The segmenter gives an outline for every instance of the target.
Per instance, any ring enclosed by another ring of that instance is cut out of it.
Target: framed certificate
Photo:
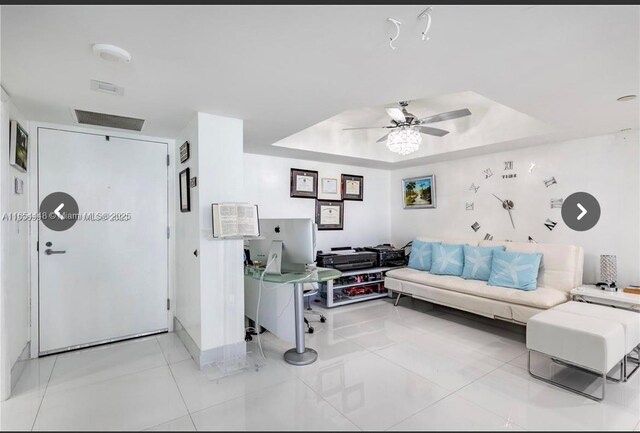
[[[344,201],[316,200],[316,223],[318,227],[318,230],[343,230],[344,205]]]
[[[290,187],[290,197],[305,198],[317,198],[318,190],[318,171],[304,170],[292,168],[291,170]]]
[[[325,194],[337,194],[338,192],[338,180],[335,178],[322,178],[322,181],[321,186],[322,184],[321,192]]]
[[[343,174],[342,173],[341,178],[342,200],[350,200],[363,201],[363,176]]]

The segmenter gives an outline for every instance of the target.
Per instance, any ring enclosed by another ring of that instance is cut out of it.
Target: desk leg
[[[316,351],[310,348],[305,348],[304,319],[304,304],[303,283],[294,283],[295,320],[295,325],[296,347],[285,352],[284,357],[285,361],[291,364],[300,366],[310,364],[316,361],[318,355]]]

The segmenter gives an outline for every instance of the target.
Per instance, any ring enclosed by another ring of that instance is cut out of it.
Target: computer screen
[[[304,272],[306,264],[315,263],[316,247],[316,226],[311,218],[286,218],[266,219],[260,219],[261,235],[259,239],[249,240],[250,253],[253,261],[257,260],[265,264],[269,258],[269,254],[274,246],[274,241],[282,241],[282,251],[280,261],[282,271],[295,272]],[[268,272],[280,273],[275,265],[272,270],[270,265]]]

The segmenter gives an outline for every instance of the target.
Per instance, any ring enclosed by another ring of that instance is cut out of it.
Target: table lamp
[[[604,290],[609,291],[617,291],[616,283],[617,277],[617,257],[614,255],[600,255],[600,264],[601,268],[600,273],[602,282],[598,283],[597,286]]]

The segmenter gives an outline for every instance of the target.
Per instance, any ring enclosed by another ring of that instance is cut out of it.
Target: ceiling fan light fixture
[[[411,127],[400,127],[402,128],[395,129],[390,132],[388,136],[386,145],[389,150],[395,153],[405,156],[417,151],[419,149],[422,137],[419,131]]]

